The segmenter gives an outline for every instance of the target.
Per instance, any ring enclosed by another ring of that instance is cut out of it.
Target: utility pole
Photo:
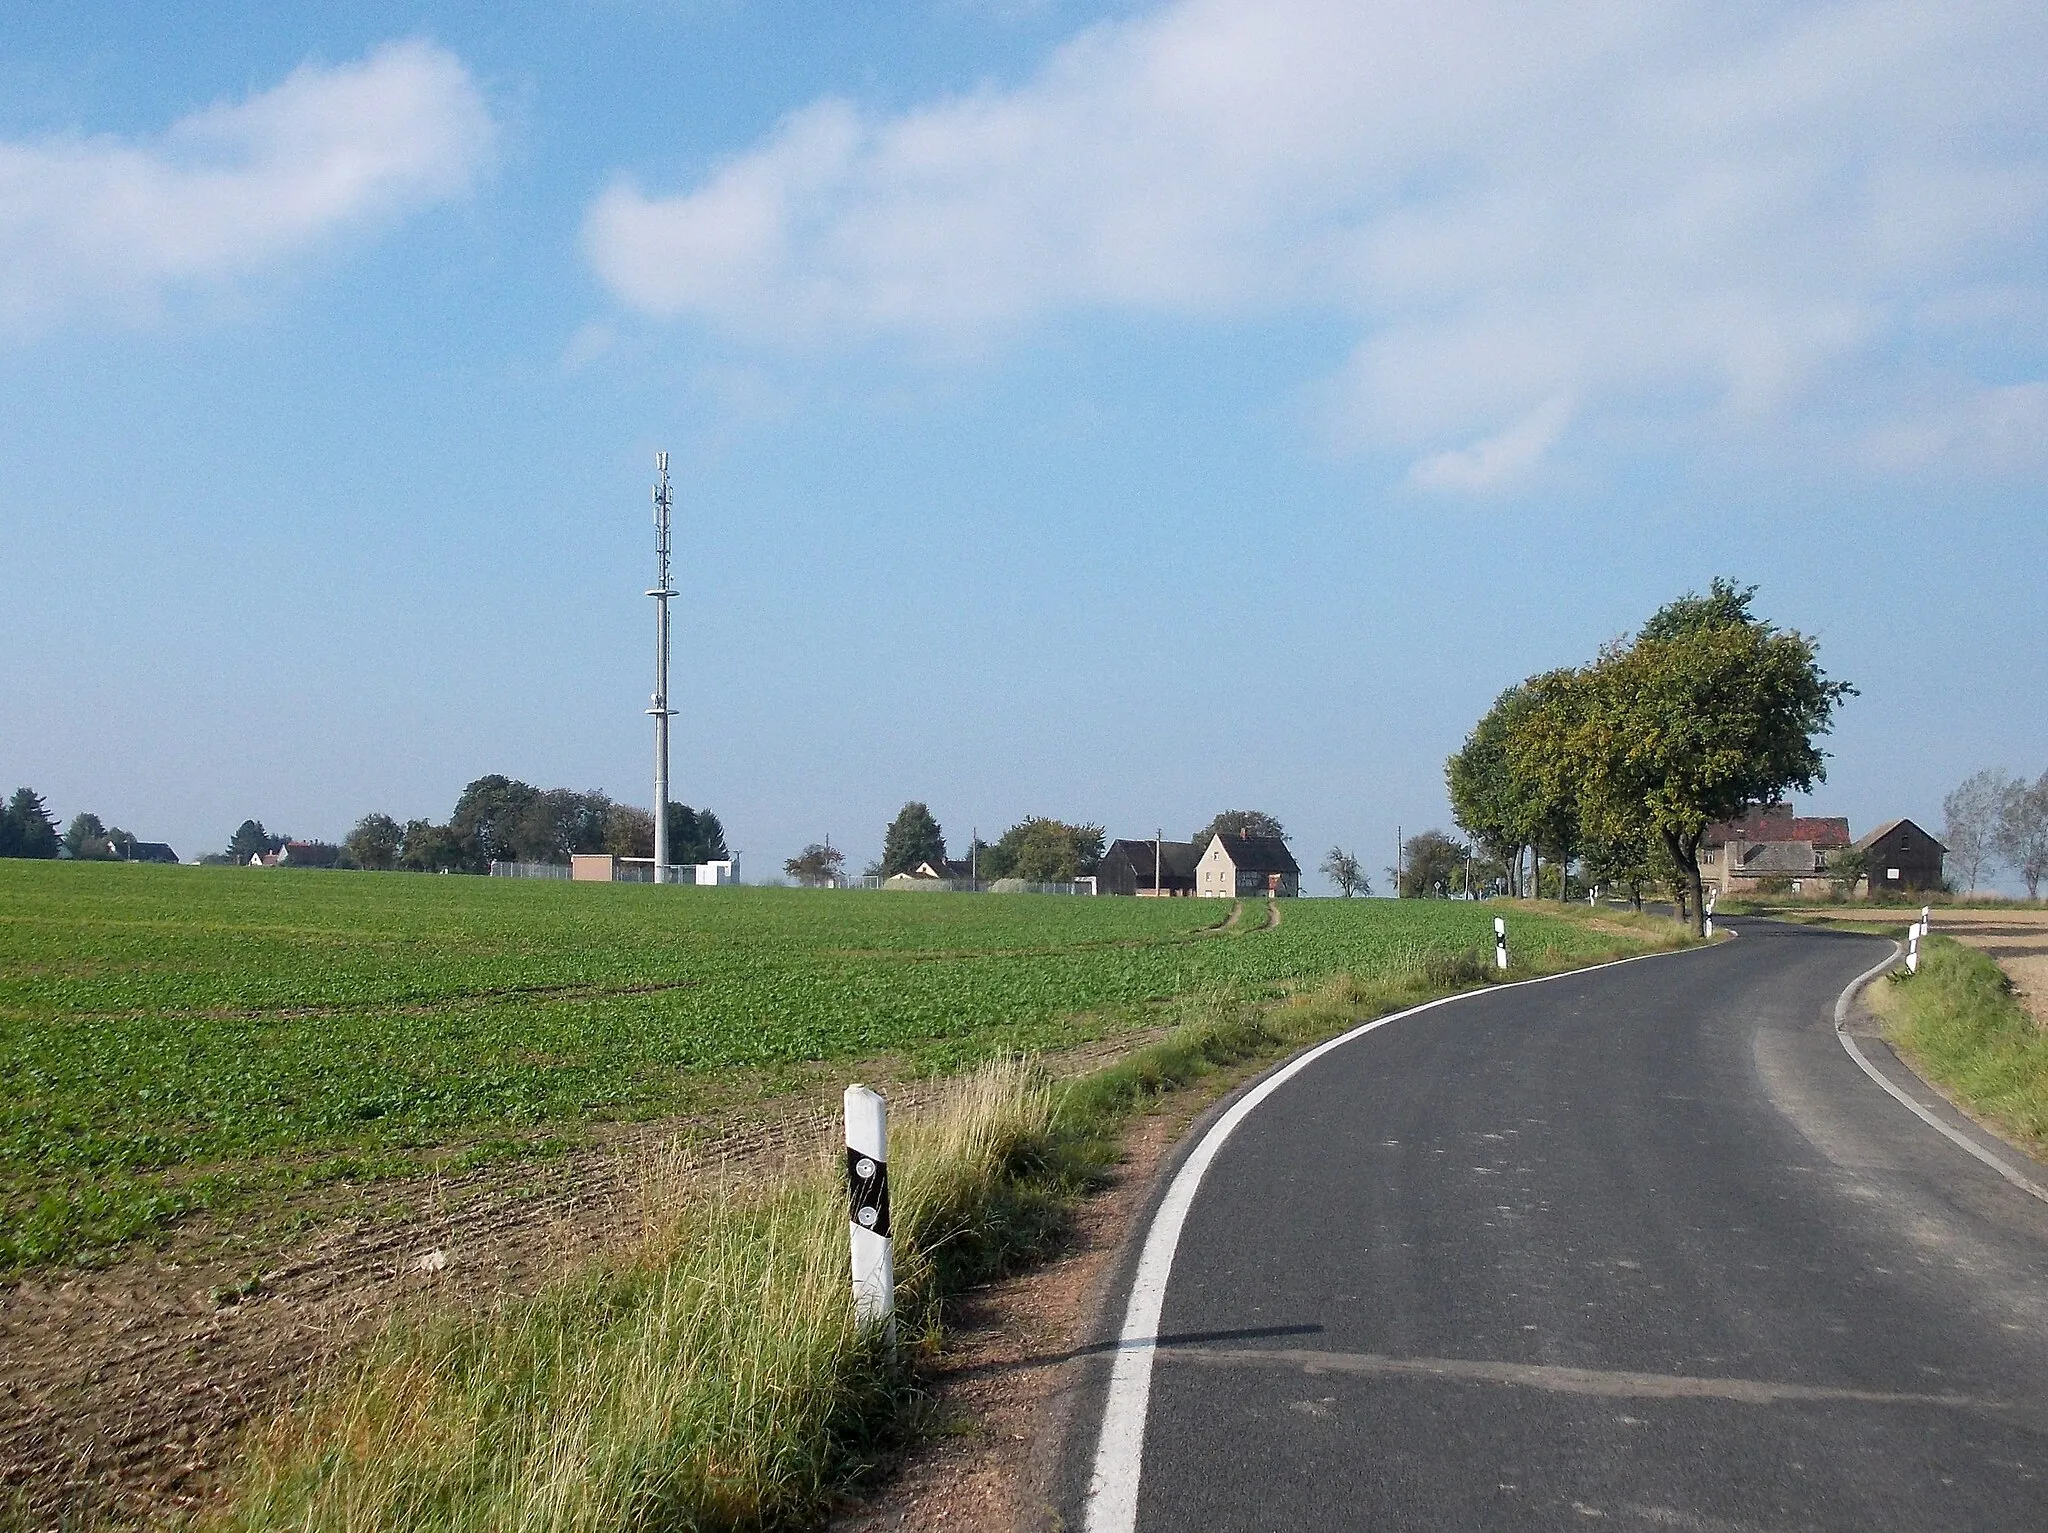
[[[659,479],[653,490],[654,520],[657,531],[658,574],[656,587],[645,594],[656,600],[656,676],[651,708],[647,712],[655,719],[655,750],[654,881],[658,884],[670,882],[670,852],[667,808],[670,798],[670,718],[674,715],[668,700],[668,674],[670,651],[670,598],[677,594],[670,586],[670,541],[672,500],[668,470],[668,455],[665,451],[655,454]]]
[[[1401,879],[1404,851],[1401,828],[1397,823],[1396,852],[1396,862],[1394,866],[1394,898],[1401,899]]]
[[[1155,897],[1163,896],[1162,874],[1163,828],[1155,828],[1155,876],[1154,891]]]

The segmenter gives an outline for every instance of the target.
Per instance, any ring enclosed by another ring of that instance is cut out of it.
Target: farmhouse
[[[1725,896],[1754,891],[1763,880],[1796,880],[1826,876],[1829,856],[1850,848],[1849,821],[1844,817],[1796,817],[1788,804],[1778,803],[1752,808],[1742,819],[1710,825],[1702,837],[1699,860],[1703,882]]]
[[[1300,869],[1282,839],[1220,833],[1214,836],[1196,867],[1196,894],[1201,897],[1227,898],[1271,893],[1285,898],[1298,896]]]
[[[1197,856],[1193,843],[1156,840],[1117,840],[1111,843],[1100,865],[1100,890],[1106,894],[1148,896],[1192,896],[1196,891]]]
[[[1902,818],[1886,822],[1856,842],[1856,848],[1866,854],[1868,886],[1871,895],[1890,892],[1938,890],[1942,884],[1945,847],[1910,820]]]

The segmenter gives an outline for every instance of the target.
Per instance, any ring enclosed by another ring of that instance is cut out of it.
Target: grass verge
[[[939,1346],[946,1297],[1040,1257],[1058,1244],[1075,1200],[1101,1181],[1120,1153],[1120,1126],[1158,1096],[1217,1072],[1267,1059],[1406,1004],[1493,981],[1490,953],[1416,952],[1411,962],[1369,984],[1345,977],[1272,1005],[1221,998],[1165,1038],[1086,1078],[1055,1085],[1024,1061],[998,1061],[956,1081],[936,1103],[896,1125],[891,1150],[903,1349],[894,1357],[854,1321],[848,1292],[845,1201],[830,1160],[756,1190],[696,1180],[677,1167],[656,1178],[642,1235],[631,1247],[541,1293],[480,1316],[420,1314],[402,1321],[253,1439],[232,1494],[200,1524],[221,1532],[414,1530],[746,1529],[814,1524],[838,1487],[851,1483],[918,1427],[915,1359]],[[1689,942],[1666,922],[1615,935],[1609,957]]]
[[[1865,995],[1886,1024],[1886,1034],[1919,1072],[1948,1090],[1970,1110],[2039,1154],[2048,1153],[2048,1033],[2033,1021],[2014,994],[2011,982],[1991,957],[1937,934],[1922,944],[1919,972],[1909,976],[1902,967],[1869,987]]]

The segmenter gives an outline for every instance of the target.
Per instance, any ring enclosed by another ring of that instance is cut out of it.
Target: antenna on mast
[[[656,657],[655,688],[648,714],[655,719],[655,745],[654,880],[657,884],[671,882],[668,805],[670,796],[670,718],[674,715],[668,701],[668,678],[670,643],[669,599],[676,594],[670,582],[670,535],[672,500],[668,470],[668,455],[666,451],[656,453],[656,466],[659,478],[653,490],[654,522],[657,532],[657,586],[645,593],[656,600]]]

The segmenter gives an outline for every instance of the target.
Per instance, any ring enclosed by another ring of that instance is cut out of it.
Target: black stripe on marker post
[[[849,1147],[846,1152],[851,1222],[882,1237],[890,1235],[888,1165]]]

